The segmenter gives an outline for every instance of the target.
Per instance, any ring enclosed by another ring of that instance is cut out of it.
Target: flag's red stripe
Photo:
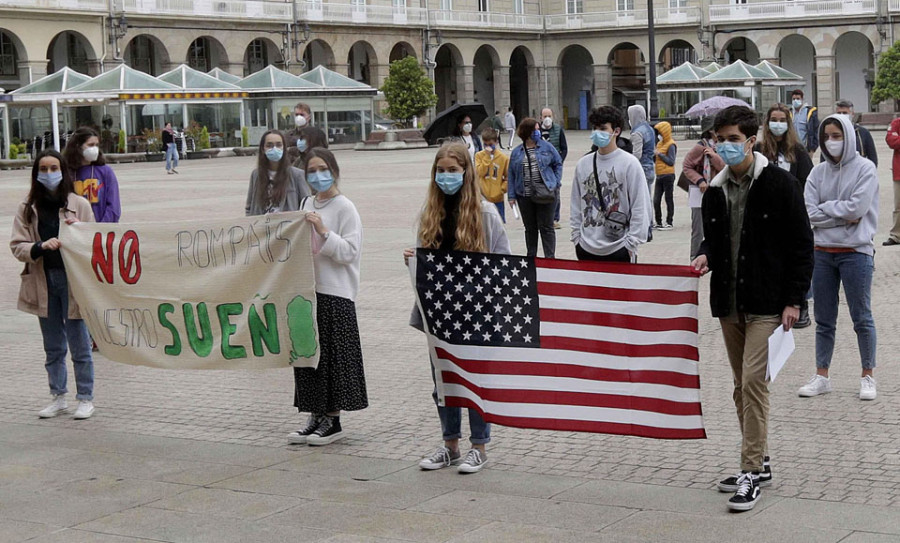
[[[638,275],[672,277],[699,277],[699,273],[689,266],[683,266],[648,264],[637,264],[588,261],[578,261],[559,259],[550,259],[535,257],[535,264],[537,268],[554,269],[562,269],[582,271],[615,273],[626,275]]]
[[[690,360],[699,361],[699,353],[696,346],[673,344],[639,345],[617,343],[605,341],[555,336],[541,336],[541,348],[560,350],[573,350],[577,351],[631,357],[664,357],[681,358]]]
[[[706,439],[705,428],[676,429],[672,428],[662,428],[631,424],[616,423],[599,421],[586,421],[563,419],[550,419],[504,416],[484,412],[478,405],[466,398],[446,396],[445,400],[447,407],[462,407],[474,409],[480,413],[486,422],[498,424],[505,426],[531,429],[601,433],[661,439]]]
[[[484,400],[514,404],[543,404],[608,408],[641,411],[678,416],[692,416],[701,415],[700,402],[681,402],[636,396],[578,392],[517,389],[499,389],[482,387],[470,382],[458,374],[451,371],[443,371],[442,376],[444,383],[451,383],[463,386]]]
[[[655,303],[668,305],[697,304],[699,299],[696,291],[651,290],[653,289],[641,290],[605,287],[563,283],[554,283],[541,281],[537,283],[538,294],[543,295],[580,298],[604,301],[619,301]]]
[[[436,355],[455,364],[468,373],[496,375],[517,375],[584,379],[596,381],[623,382],[646,384],[657,384],[689,389],[700,389],[699,376],[669,371],[657,371],[645,370],[637,371],[596,368],[583,365],[561,363],[523,362],[492,360],[476,360],[462,359],[441,348],[436,348]]]
[[[540,313],[541,322],[552,322],[591,325],[618,328],[641,331],[658,332],[677,330],[698,333],[698,322],[696,318],[685,317],[667,318],[657,318],[577,310],[547,309],[541,308]]]

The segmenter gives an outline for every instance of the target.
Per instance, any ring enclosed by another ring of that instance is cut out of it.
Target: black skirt
[[[317,293],[317,315],[319,335],[320,356],[317,368],[294,368],[295,386],[294,406],[301,412],[323,414],[336,411],[351,411],[365,409],[368,404],[358,325],[354,301],[345,298]]]

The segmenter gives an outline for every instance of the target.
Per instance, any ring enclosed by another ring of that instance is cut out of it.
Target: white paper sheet
[[[768,340],[768,362],[766,376],[768,382],[774,382],[777,375],[783,367],[795,348],[795,343],[792,331],[785,331],[784,325],[777,327]]]
[[[688,193],[688,202],[690,208],[700,208],[701,206],[703,193],[699,188],[694,185],[690,185]]]

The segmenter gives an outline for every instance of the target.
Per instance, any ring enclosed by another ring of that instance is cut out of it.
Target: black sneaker
[[[743,472],[736,475],[725,478],[717,484],[717,487],[720,492],[736,492],[739,487],[738,481]],[[763,471],[759,475],[759,487],[769,487],[772,483],[772,473],[770,465],[770,460],[768,456],[764,457]]]
[[[342,438],[343,436],[342,430],[338,416],[328,416],[326,415],[322,417],[320,424],[316,430],[307,437],[307,445],[317,446],[329,444]]]
[[[297,431],[288,434],[288,443],[293,444],[306,444],[309,435],[311,435],[321,424],[322,415],[316,414],[310,414],[305,427]]]
[[[755,473],[743,472],[737,481],[739,486],[734,496],[729,500],[727,505],[730,511],[748,511],[752,509],[761,497],[761,490],[759,484],[759,474]]]

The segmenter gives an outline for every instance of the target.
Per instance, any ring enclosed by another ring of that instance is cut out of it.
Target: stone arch
[[[834,63],[834,100],[845,99],[853,102],[855,112],[870,112],[870,97],[875,75],[874,52],[874,47],[870,39],[863,33],[856,31],[843,32],[836,40],[833,47]]]
[[[284,62],[281,50],[271,39],[263,37],[257,37],[250,41],[245,48],[243,56],[243,63],[244,77],[263,69],[270,65],[274,65],[278,67],[283,67]]]
[[[659,55],[658,64],[660,68],[658,73],[663,73],[686,62],[697,63],[697,52],[694,46],[684,39],[673,39],[666,43],[661,49]]]
[[[631,42],[623,42],[616,45],[608,54],[607,61],[610,67],[611,77],[610,76],[612,104],[623,109],[638,102],[642,103],[646,101],[645,85],[646,81],[646,58],[639,46]]]
[[[816,47],[809,38],[801,34],[791,34],[786,36],[779,42],[776,50],[779,65],[784,68],[803,77],[806,81],[805,85],[801,86],[811,101],[815,101],[815,97],[817,93],[815,60],[816,54]],[[786,96],[788,101],[791,96]]]
[[[377,55],[373,46],[367,41],[361,40],[356,42],[350,47],[347,60],[348,68],[348,76],[355,80],[365,83],[372,86],[379,86],[379,78],[378,69],[379,65]]]
[[[488,44],[483,44],[476,51],[473,58],[473,80],[475,101],[482,103],[490,116],[499,106],[495,97],[496,83],[500,78],[500,68],[501,63],[499,55],[495,48]]]
[[[515,48],[511,53],[509,63],[510,67],[509,76],[509,88],[510,103],[506,107],[512,107],[516,119],[521,119],[527,116],[530,110],[529,95],[529,74],[535,66],[534,57],[532,53],[526,46],[520,45]]]
[[[155,36],[148,34],[140,34],[132,38],[124,48],[123,57],[126,64],[130,67],[157,77],[170,67],[170,57],[165,44]]]
[[[0,86],[8,91],[17,88],[22,85],[20,78],[19,62],[28,59],[27,52],[22,42],[17,35],[10,31],[0,27]]]
[[[722,48],[719,56],[724,59],[725,64],[729,64],[737,60],[741,60],[749,64],[757,65],[760,61],[760,56],[759,49],[753,40],[744,36],[736,36],[727,41]]]
[[[335,67],[335,58],[333,50],[328,43],[321,39],[316,39],[309,42],[304,51],[303,56],[303,60],[305,64],[305,70],[311,70],[320,65],[333,70]]]
[[[57,34],[51,41],[47,49],[48,73],[53,73],[66,66],[75,71],[88,75],[96,74],[97,70],[96,62],[97,58],[90,41],[81,33],[71,30],[67,30]]]
[[[435,64],[434,73],[435,91],[438,96],[438,102],[437,107],[438,111],[448,108],[460,99],[460,83],[464,83],[459,72],[463,66],[463,56],[456,45],[444,42],[435,53]]]
[[[207,72],[214,68],[218,67],[222,69],[227,69],[228,59],[225,47],[219,40],[211,36],[205,35],[194,39],[188,47],[186,55],[186,65],[203,72]]]
[[[566,129],[587,129],[587,117],[593,102],[594,84],[593,56],[585,47],[575,44],[566,46],[560,53],[557,62],[562,75],[560,101],[561,111],[556,114],[565,122]]]
[[[393,62],[411,56],[415,58],[418,58],[414,47],[407,42],[402,41],[395,44],[392,48],[389,55],[389,62]]]

